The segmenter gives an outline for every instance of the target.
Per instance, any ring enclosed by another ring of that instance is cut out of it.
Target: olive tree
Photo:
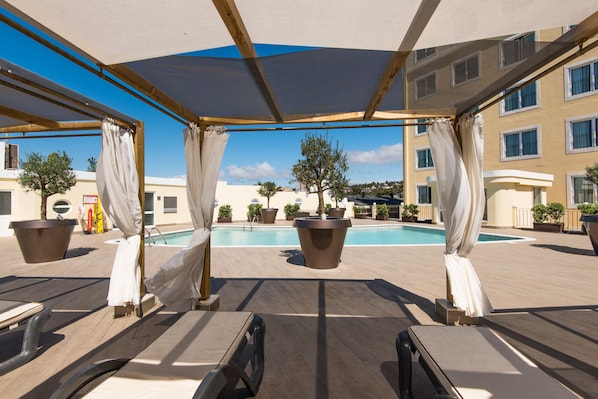
[[[347,157],[342,148],[337,141],[334,147],[332,142],[327,135],[325,136],[308,133],[301,142],[301,153],[304,159],[299,159],[292,167],[291,172],[296,181],[303,185],[308,191],[308,193],[317,193],[318,197],[318,214],[323,218],[325,214],[324,192],[330,189],[346,182],[346,174],[348,170],[348,164]]]
[[[586,179],[594,184],[598,185],[598,163],[597,161],[594,165],[586,167]]]
[[[266,181],[268,182],[258,182],[259,187],[257,191],[260,196],[268,198],[267,199],[267,208],[270,209],[270,198],[275,195],[279,188],[275,183],[271,181]]]
[[[42,154],[34,152],[27,154],[26,159],[21,165],[21,171],[18,176],[18,183],[27,191],[34,191],[41,195],[41,202],[40,217],[43,221],[47,219],[47,200],[51,195],[58,194],[63,194],[76,184],[76,176],[71,167],[72,159],[63,151],[60,153],[54,152],[45,157]]]

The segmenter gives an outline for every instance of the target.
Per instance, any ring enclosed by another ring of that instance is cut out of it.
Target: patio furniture
[[[412,326],[398,335],[396,344],[399,361],[399,380],[400,398],[405,399],[413,398],[411,386],[412,362],[412,354],[419,353],[419,361],[439,395],[435,397],[454,398],[491,398],[495,399],[506,398],[578,398],[575,394],[538,368],[533,362],[501,338],[492,330],[484,327],[427,325],[429,326]]]
[[[116,371],[86,395],[85,398],[105,398],[116,397],[139,398],[162,398],[192,397],[197,399],[216,398],[223,392],[231,392],[241,379],[252,395],[256,394],[261,383],[264,367],[264,343],[265,325],[261,317],[250,312],[190,311],[185,314],[163,334],[133,359],[110,359],[91,364],[81,369],[73,375],[52,394],[51,399],[70,398],[85,386],[97,378],[107,373]],[[249,376],[245,370],[249,365],[251,370]],[[251,353],[246,357],[245,348]],[[247,345],[251,337],[253,345]]]
[[[41,329],[44,324],[51,316],[51,309],[47,308],[41,303],[4,300],[0,300],[0,333],[5,333],[14,329],[20,326],[26,325],[22,342],[21,350],[18,354],[3,360],[0,363],[0,376],[26,363],[34,357],[37,352]]]

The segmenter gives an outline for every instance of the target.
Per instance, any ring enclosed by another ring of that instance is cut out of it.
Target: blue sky
[[[183,125],[122,91],[20,33],[0,22],[0,34],[2,38],[0,57],[139,120],[145,123],[145,161],[146,176],[161,177],[183,176],[185,172],[182,131]],[[260,181],[274,181],[279,185],[287,185],[292,178],[290,171],[293,164],[301,158],[300,144],[308,129],[294,131],[230,132],[230,138],[221,164],[220,179],[232,184],[254,184]],[[361,128],[318,130],[312,132],[326,134],[334,142],[338,141],[348,156],[350,185],[375,181],[397,181],[403,179],[402,127],[380,127],[375,128]],[[22,160],[28,152],[39,152],[45,155],[54,151],[66,151],[73,160],[73,169],[86,170],[89,157],[98,158],[101,147],[101,137],[79,138],[9,140],[18,145]]]

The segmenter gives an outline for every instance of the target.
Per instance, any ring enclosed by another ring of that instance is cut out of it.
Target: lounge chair
[[[51,309],[47,308],[41,303],[4,300],[0,300],[0,333],[5,333],[18,327],[26,324],[20,353],[0,362],[0,376],[23,365],[33,358],[37,352],[42,325],[51,317]]]
[[[579,397],[538,368],[532,361],[510,345],[489,328],[468,326],[447,326],[429,325],[427,326],[412,326],[398,335],[396,344],[399,361],[399,387],[401,399],[413,399],[411,383],[412,354],[419,353],[419,361],[433,384],[437,393],[434,398],[536,398],[571,399]]]
[[[53,393],[50,399],[63,399],[70,398],[95,379],[107,373],[117,371],[91,390],[85,398],[166,398],[191,397],[199,399],[216,398],[223,392],[230,393],[241,379],[252,395],[257,393],[262,379],[264,367],[264,343],[265,325],[260,317],[249,312],[201,311],[189,311],[151,344],[133,359],[110,359],[89,365],[73,375]],[[244,361],[250,362],[251,375],[246,374]],[[245,348],[252,349],[248,360],[243,352]],[[253,342],[251,347],[247,345],[251,337]]]

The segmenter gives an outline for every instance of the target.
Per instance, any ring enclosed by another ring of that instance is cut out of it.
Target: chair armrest
[[[68,399],[72,397],[82,388],[104,374],[118,370],[131,359],[119,358],[117,359],[108,359],[90,364],[79,370],[64,382],[52,395],[49,399]]]

